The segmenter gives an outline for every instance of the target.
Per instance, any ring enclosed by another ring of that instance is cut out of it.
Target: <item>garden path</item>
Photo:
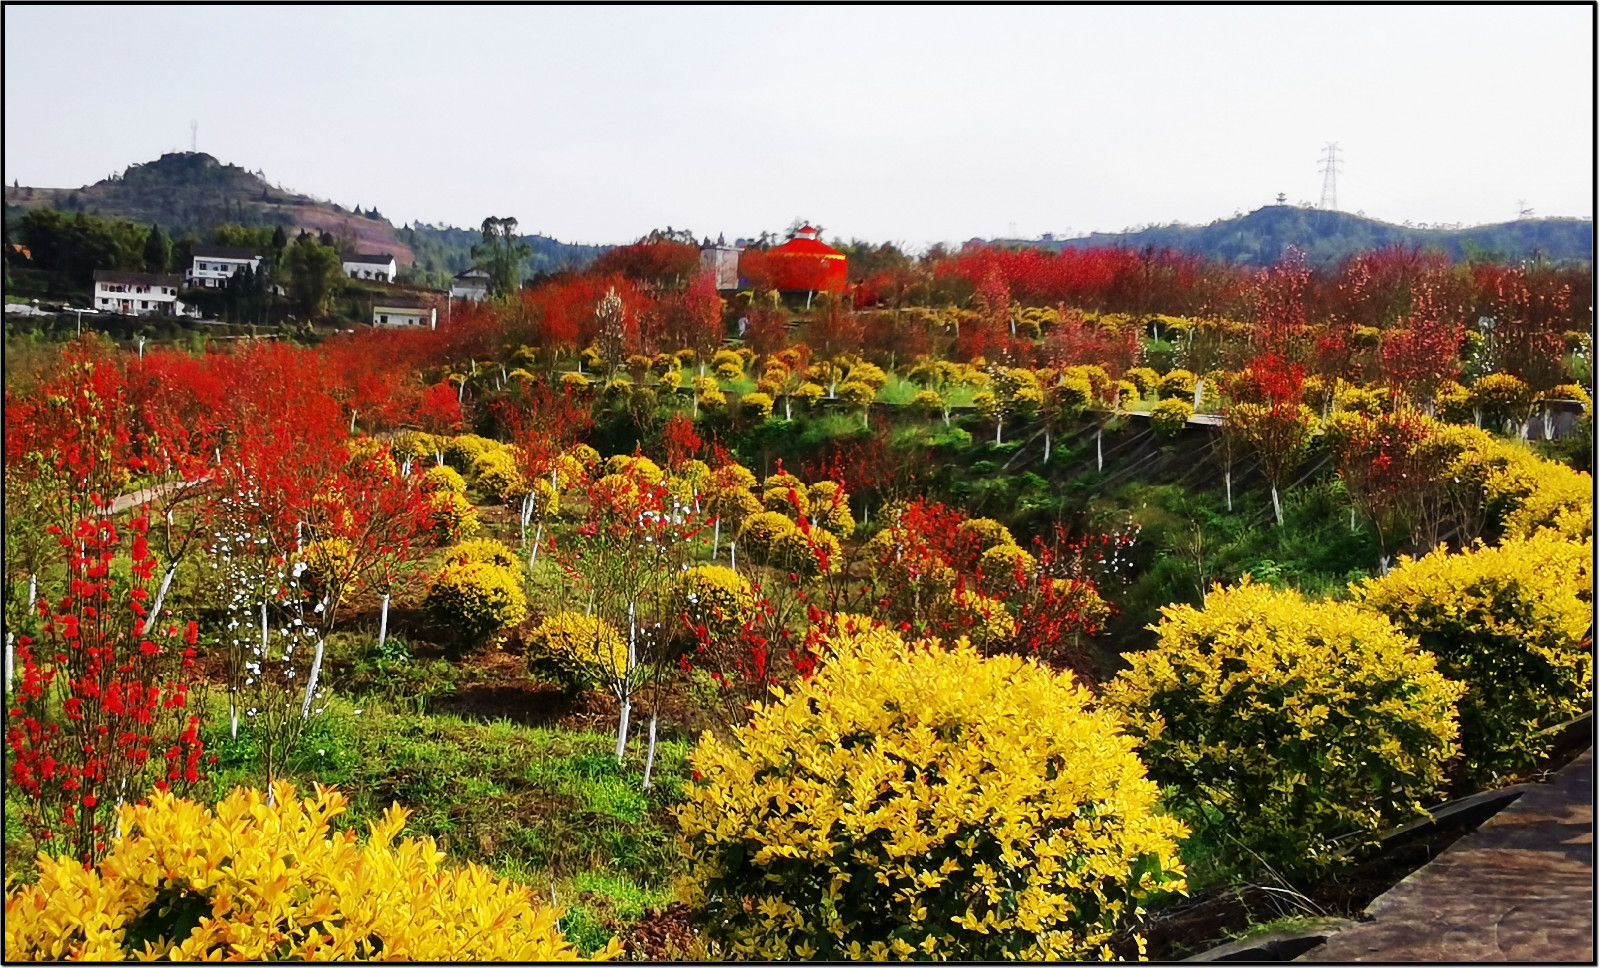
[[[1365,912],[1372,920],[1348,926],[1296,960],[1324,962],[1479,961],[1522,962],[1595,962],[1593,799],[1593,747],[1541,784],[1527,784],[1527,793],[1367,906]]]

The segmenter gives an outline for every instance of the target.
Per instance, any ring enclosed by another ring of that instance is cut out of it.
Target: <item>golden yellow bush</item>
[[[832,533],[819,527],[812,527],[808,531],[797,526],[777,536],[770,551],[770,562],[776,567],[787,570],[803,578],[812,578],[839,572],[843,565],[843,553],[839,540]]]
[[[293,785],[279,782],[270,806],[260,791],[237,789],[213,809],[163,792],[153,792],[147,805],[124,804],[117,812],[125,833],[95,869],[87,870],[72,858],[38,855],[39,883],[5,891],[5,956],[7,960],[304,960],[517,961],[579,960],[556,926],[563,911],[538,904],[530,889],[501,879],[476,864],[451,869],[432,838],[400,838],[408,811],[394,805],[369,826],[369,839],[359,844],[354,831],[332,832],[329,822],[346,809],[344,796],[319,785],[314,796],[297,801]],[[595,958],[607,961],[621,954],[621,944],[614,938]]]
[[[309,544],[298,557],[307,565],[302,577],[302,584],[319,596],[326,596],[337,587],[341,604],[348,599],[356,565],[354,550],[350,542],[342,538],[331,538]]]
[[[745,518],[738,534],[738,545],[759,560],[765,560],[772,556],[778,540],[797,527],[790,518],[776,511],[764,511]]]
[[[1304,601],[1299,594],[1248,583],[1210,592],[1203,610],[1184,605],[1164,607],[1155,649],[1125,655],[1131,666],[1104,689],[1103,702],[1124,716],[1154,780],[1175,791],[1176,804],[1210,854],[1246,871],[1262,863],[1290,876],[1323,870],[1335,861],[1327,839],[1354,831],[1370,833],[1408,818],[1442,782],[1442,765],[1456,754],[1456,701],[1463,690],[1438,671],[1434,659],[1381,617],[1346,603]]]
[[[1468,687],[1461,701],[1461,745],[1470,775],[1489,781],[1535,763],[1549,749],[1549,741],[1535,734],[1588,708],[1592,702],[1592,539],[1576,543],[1546,529],[1526,538],[1507,538],[1497,547],[1478,547],[1453,555],[1442,548],[1416,561],[1404,556],[1389,574],[1351,587],[1358,602],[1384,616],[1438,657],[1440,671]]]
[[[507,448],[496,448],[484,452],[471,463],[470,471],[481,492],[505,499],[521,496],[526,493],[526,483],[518,468],[514,455]]]
[[[1002,523],[990,518],[970,518],[958,524],[958,530],[961,534],[974,536],[980,549],[985,550],[998,546],[1016,546],[1016,542],[1011,532]]]
[[[1196,374],[1184,369],[1174,369],[1159,379],[1155,386],[1156,393],[1160,400],[1178,399],[1192,402],[1197,380]]]
[[[933,603],[933,618],[941,628],[970,639],[972,645],[987,654],[1004,649],[1012,643],[1017,631],[1017,623],[1001,601],[969,589],[952,589],[936,597]]]
[[[816,675],[754,707],[752,722],[725,742],[706,732],[691,759],[697,778],[677,812],[688,873],[681,890],[704,926],[735,958],[853,960],[922,957],[975,960],[1105,958],[1106,943],[1120,926],[1138,917],[1149,893],[1183,888],[1174,842],[1186,832],[1176,820],[1154,813],[1157,789],[1110,716],[1090,709],[1090,696],[1069,677],[1013,657],[983,659],[965,642],[908,644],[884,628],[833,635]]]
[[[704,627],[710,639],[726,639],[736,635],[755,613],[756,601],[753,589],[745,578],[728,568],[717,565],[704,565],[687,570],[677,579],[674,597],[675,609],[691,627]]]
[[[1152,431],[1164,437],[1175,437],[1184,430],[1194,413],[1193,406],[1188,400],[1180,398],[1169,398],[1162,400],[1151,409],[1149,418]]]
[[[516,553],[498,540],[490,538],[482,538],[462,542],[448,549],[445,554],[447,562],[458,563],[476,562],[494,566],[515,574],[521,574],[521,562]]]
[[[550,677],[572,691],[600,686],[626,674],[629,669],[627,641],[617,630],[600,618],[576,612],[561,612],[546,618],[529,637],[527,656],[530,670],[536,674]]]
[[[499,630],[520,624],[528,615],[527,603],[519,574],[487,563],[468,561],[448,563],[430,582],[424,600],[424,607],[435,621],[455,629],[469,642],[482,641]]]
[[[435,465],[421,475],[419,486],[424,492],[447,492],[464,496],[466,489],[466,484],[462,475],[448,465]]]
[[[1145,367],[1135,367],[1126,371],[1124,375],[1125,379],[1133,384],[1140,399],[1146,396],[1154,390],[1161,377],[1153,368]]]
[[[474,434],[464,434],[453,437],[444,445],[443,454],[448,465],[464,473],[468,472],[475,461],[486,453],[500,449],[501,445],[496,441]]]
[[[470,538],[478,532],[481,527],[476,508],[461,494],[451,491],[439,491],[429,495],[428,502],[435,540],[444,543]]]
[[[1019,589],[1031,581],[1037,568],[1037,561],[1030,553],[1014,545],[997,545],[984,552],[979,558],[978,564],[985,589],[993,593],[1002,594]]]

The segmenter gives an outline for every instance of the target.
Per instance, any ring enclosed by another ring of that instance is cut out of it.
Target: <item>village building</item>
[[[700,255],[702,270],[712,272],[717,290],[725,292],[739,288],[739,258],[740,250],[738,246],[728,244],[720,234],[718,239],[714,244],[707,237],[702,244]]]
[[[450,290],[450,297],[465,299],[472,301],[482,301],[488,298],[490,283],[490,276],[487,270],[480,267],[474,267],[456,275],[452,280]]]
[[[371,321],[373,326],[406,328],[425,327],[431,330],[437,327],[438,310],[430,301],[413,297],[398,296],[374,300]]]
[[[224,288],[241,266],[249,265],[253,273],[260,270],[262,256],[251,250],[239,247],[198,245],[191,249],[191,265],[187,267],[185,280],[188,285],[199,288]]]
[[[178,298],[179,288],[183,281],[177,274],[163,274],[96,270],[93,274],[94,290],[92,307],[98,311],[126,315],[179,315],[184,313],[184,305]]]
[[[347,277],[357,279],[380,280],[393,283],[397,275],[397,264],[394,256],[388,253],[378,254],[357,253],[343,260],[342,267]]]

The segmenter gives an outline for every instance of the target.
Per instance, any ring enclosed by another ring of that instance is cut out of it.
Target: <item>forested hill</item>
[[[173,152],[149,163],[132,165],[123,173],[77,189],[4,186],[5,220],[9,228],[25,210],[46,205],[70,214],[76,212],[126,219],[143,225],[158,224],[174,239],[189,234],[204,241],[220,225],[268,226],[283,225],[286,230],[302,229],[346,239],[358,251],[394,254],[399,264],[451,275],[471,266],[470,247],[481,235],[475,230],[430,227],[398,229],[376,209],[350,208],[271,185],[262,173],[223,163],[203,152]],[[541,236],[525,236],[533,252],[527,267],[530,274],[584,265],[602,251],[601,247],[569,245]]]
[[[1396,245],[1440,250],[1457,260],[1470,256],[1510,260],[1541,256],[1553,262],[1594,261],[1594,221],[1572,218],[1541,218],[1456,229],[1422,228],[1396,225],[1348,213],[1273,204],[1246,215],[1201,226],[1175,225],[1154,227],[1123,233],[1095,233],[1079,238],[1047,241],[995,239],[993,244],[1018,244],[1052,248],[1117,246],[1169,248],[1235,264],[1262,266],[1277,261],[1289,245],[1299,246],[1312,264],[1333,264],[1356,252]]]

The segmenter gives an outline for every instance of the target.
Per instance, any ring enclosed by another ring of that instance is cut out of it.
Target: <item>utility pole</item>
[[[1318,207],[1325,210],[1333,210],[1337,208],[1336,185],[1336,174],[1338,170],[1339,161],[1337,156],[1339,149],[1337,142],[1330,142],[1324,146],[1324,155],[1320,162],[1322,166],[1320,170],[1324,177],[1321,199]]]

